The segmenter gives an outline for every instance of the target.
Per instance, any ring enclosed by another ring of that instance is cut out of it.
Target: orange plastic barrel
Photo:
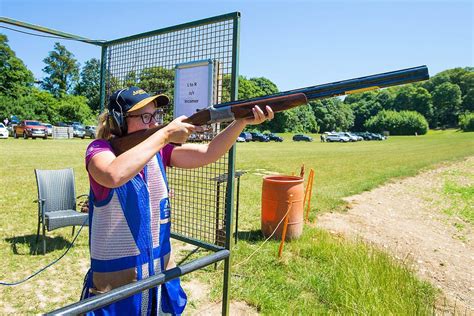
[[[266,238],[271,235],[277,226],[278,228],[273,236],[276,240],[281,240],[284,223],[282,220],[290,207],[288,225],[285,240],[293,239],[298,237],[302,234],[303,228],[303,216],[304,182],[303,177],[279,175],[273,175],[263,177],[262,194],[261,223],[262,232]],[[281,221],[280,227],[278,225]]]

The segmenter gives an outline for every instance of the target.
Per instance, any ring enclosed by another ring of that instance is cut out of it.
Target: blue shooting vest
[[[143,279],[160,272],[165,269],[171,251],[170,240],[170,204],[168,194],[168,185],[161,156],[158,154],[145,166],[143,179],[139,174],[120,187],[110,190],[108,197],[104,201],[97,202],[91,189],[89,199],[89,245],[91,256],[91,268],[86,275],[82,298],[90,297],[110,290],[119,286]],[[178,315],[182,313],[187,303],[187,297],[180,285],[179,279],[175,279],[158,287],[137,294],[89,313],[89,315],[138,315],[167,314]]]

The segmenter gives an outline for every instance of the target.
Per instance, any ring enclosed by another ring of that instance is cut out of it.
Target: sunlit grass
[[[276,259],[278,242],[268,242],[247,263],[234,267],[231,286],[232,299],[243,300],[258,307],[262,314],[313,314],[317,313],[428,314],[435,294],[431,287],[413,277],[411,272],[385,255],[368,247],[362,243],[349,243],[307,226],[301,239],[286,244],[283,259]],[[451,131],[431,132],[425,136],[390,137],[387,141],[376,141],[341,144],[337,143],[296,143],[291,141],[291,135],[284,135],[284,143],[238,143],[236,169],[248,171],[241,179],[239,228],[241,237],[233,252],[233,264],[243,261],[263,242],[259,234],[262,174],[273,172],[285,174],[298,174],[302,163],[306,168],[306,176],[312,167],[315,171],[311,218],[318,212],[343,209],[342,197],[369,190],[394,177],[410,176],[444,161],[455,161],[474,154],[474,134]],[[37,205],[33,202],[37,197],[34,169],[74,168],[77,194],[88,193],[88,180],[84,165],[84,153],[89,140],[0,140],[1,160],[0,171],[0,255],[3,260],[0,270],[0,281],[13,281],[25,277],[60,256],[72,240],[70,227],[49,232],[47,255],[32,255],[37,222]],[[12,287],[0,287],[0,313],[43,313],[77,301],[81,292],[83,278],[88,266],[88,230],[86,227],[67,256],[57,264],[23,285]],[[209,268],[186,277],[197,277],[213,284],[213,297],[218,300],[222,271],[220,267],[216,272]]]

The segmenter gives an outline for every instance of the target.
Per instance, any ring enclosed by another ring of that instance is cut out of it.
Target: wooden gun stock
[[[219,107],[218,105],[213,109],[204,109],[195,113],[183,121],[193,125],[201,126],[216,122],[213,118],[212,111],[218,110],[223,111],[230,111],[232,114],[227,117],[221,118],[217,121],[223,122],[235,119],[248,118],[253,117],[252,107],[258,105],[266,115],[267,113],[264,106],[269,105],[274,112],[279,112],[309,103],[304,93],[295,93],[293,94],[274,97],[248,102],[244,101],[231,105],[223,106]],[[137,145],[160,129],[167,125],[161,125],[152,128],[131,133],[120,138],[116,137],[111,139],[110,143],[114,151],[117,156]]]

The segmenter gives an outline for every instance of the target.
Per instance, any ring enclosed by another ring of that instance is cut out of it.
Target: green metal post
[[[107,46],[103,45],[101,51],[101,61],[100,82],[100,112],[101,114],[104,110],[105,106],[106,84],[106,67],[107,61],[106,63],[107,53]]]
[[[224,260],[224,274],[222,314],[223,316],[229,315],[230,300],[229,293],[229,285],[231,277],[231,248],[232,242],[234,196],[235,160],[236,149],[234,144],[229,152],[228,169],[228,176],[226,190],[227,188],[226,196],[228,197],[226,200],[226,233],[225,248],[230,251],[229,257]],[[240,26],[240,12],[234,17],[233,26],[233,35],[232,70],[232,75],[231,80],[232,84],[231,91],[231,100],[233,101],[238,99],[238,71],[239,59],[238,52],[239,54]]]

